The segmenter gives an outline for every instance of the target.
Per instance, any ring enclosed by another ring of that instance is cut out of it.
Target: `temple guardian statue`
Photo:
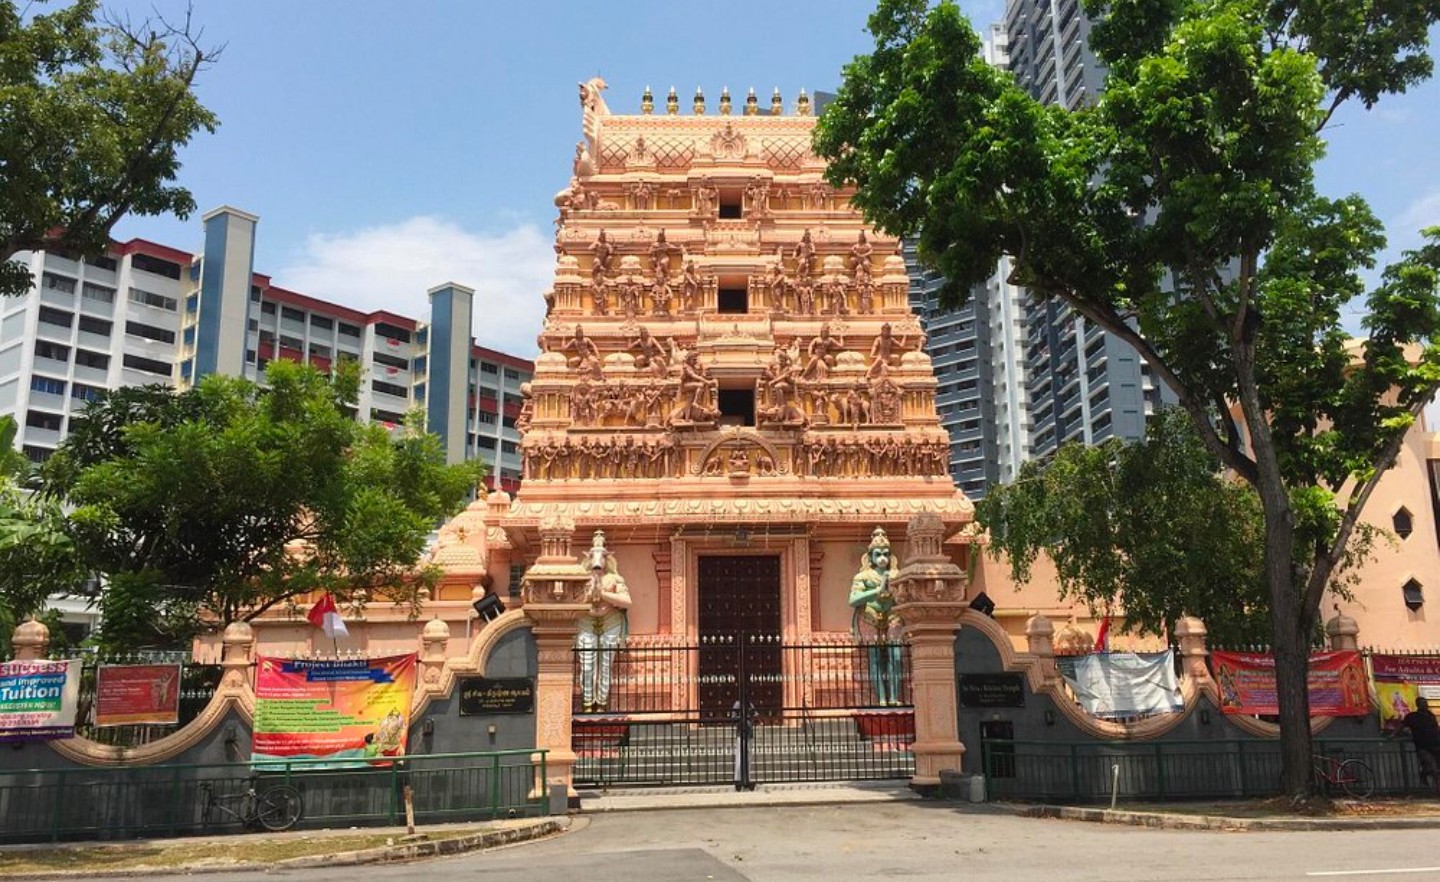
[[[890,576],[896,569],[888,537],[883,528],[878,527],[873,531],[870,544],[861,561],[861,567],[852,580],[849,603],[853,610],[852,633],[857,639],[868,642],[869,675],[879,706],[897,706],[904,704],[901,694],[902,672],[902,642],[897,630],[899,623],[893,612],[895,602],[889,586]]]
[[[585,713],[604,712],[608,707],[614,659],[624,642],[628,632],[627,611],[631,604],[631,597],[625,580],[618,572],[615,555],[606,548],[604,532],[597,530],[594,534],[591,548],[583,559],[591,574],[591,585],[588,597],[590,608],[580,619],[576,645],[579,651],[582,709]]]

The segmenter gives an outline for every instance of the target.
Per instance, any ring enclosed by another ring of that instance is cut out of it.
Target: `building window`
[[[1423,590],[1421,584],[1415,579],[1411,577],[1402,587],[1402,592],[1405,604],[1411,611],[1418,611],[1424,604]]]
[[[113,304],[116,291],[112,288],[88,282],[83,285],[82,292],[82,298],[106,304]]]
[[[31,385],[31,390],[33,391],[52,395],[63,396],[66,390],[66,384],[64,380],[40,376],[32,376]]]
[[[742,203],[741,194],[737,191],[732,192],[722,192],[719,198],[718,219],[740,219],[742,215]]]
[[[1407,508],[1401,507],[1393,516],[1392,520],[1394,532],[1402,539],[1407,538],[1413,531],[1413,517]]]
[[[499,375],[499,366],[496,364],[488,362],[480,362],[480,372],[495,375]]]
[[[514,442],[504,441],[501,445],[501,452],[504,454],[515,454],[517,451],[517,446]]]
[[[481,411],[477,415],[478,422],[482,424],[493,425],[496,421],[496,414],[491,412]]]
[[[172,369],[169,363],[129,354],[123,356],[123,366],[138,371],[167,377],[172,374]]]
[[[179,264],[149,255],[135,253],[132,257],[131,264],[132,268],[152,273],[176,280],[181,279],[181,268]]]
[[[497,443],[495,438],[482,436],[477,439],[477,443],[478,447],[494,451]]]
[[[108,369],[110,357],[108,354],[98,353],[82,349],[76,349],[75,360],[76,365],[91,368],[103,370]]]
[[[515,429],[515,417],[505,416],[502,420],[503,427],[507,429]]]
[[[409,370],[410,364],[409,360],[379,352],[377,352],[372,356],[375,363],[402,370]]]
[[[261,301],[262,297],[262,293],[260,287],[253,284],[250,289],[249,296],[250,301],[257,303]]]
[[[338,331],[340,335],[349,337],[360,338],[360,329],[358,326],[344,322],[340,322],[338,326]]]
[[[281,317],[287,319],[303,323],[305,320],[305,312],[288,306],[281,309]]]
[[[169,330],[137,322],[126,321],[125,331],[127,335],[135,336],[150,340],[172,345],[175,341],[175,333]]]
[[[261,313],[264,315],[274,315],[276,312],[276,304],[268,301],[261,304]]]
[[[78,326],[80,331],[106,337],[111,335],[113,324],[111,321],[95,318],[90,316],[82,315],[79,320]]]
[[[27,444],[23,446],[23,452],[32,464],[42,464],[47,461],[54,452],[54,448],[47,448]]]
[[[77,399],[88,402],[96,401],[102,397],[105,390],[98,387],[88,385],[77,382],[71,385],[70,393],[71,397]]]
[[[98,256],[86,260],[87,264],[95,268],[112,272],[116,271],[118,267],[117,259],[107,256]]]
[[[717,311],[722,314],[743,314],[748,313],[748,291],[743,288],[722,288],[718,290]]]
[[[332,330],[334,326],[334,322],[331,318],[312,314],[310,317],[310,324],[312,328],[323,330]]]
[[[373,391],[402,398],[408,398],[408,390],[402,386],[378,380],[372,380],[371,387]]]
[[[55,290],[67,294],[73,294],[76,289],[76,280],[49,272],[43,273],[43,285],[46,289]]]
[[[520,373],[517,370],[510,368],[504,368],[504,376],[506,379],[519,381],[520,377]]]
[[[68,362],[69,358],[69,348],[63,345],[43,340],[36,340],[34,354],[36,358],[45,358],[57,361]]]
[[[61,430],[63,419],[62,415],[32,410],[27,412],[26,425],[30,427],[57,432]]]
[[[40,322],[54,325],[68,329],[71,327],[74,320],[73,314],[62,310],[42,306],[40,307],[38,317]]]
[[[144,290],[131,287],[129,291],[128,297],[131,302],[162,309],[173,312],[177,310],[178,304],[175,299]]]
[[[718,404],[720,412],[719,424],[726,425],[755,426],[755,397],[753,389],[741,389],[719,389],[718,394]]]
[[[407,330],[386,322],[377,322],[374,326],[376,335],[383,338],[400,342],[407,343],[411,342],[411,333]]]

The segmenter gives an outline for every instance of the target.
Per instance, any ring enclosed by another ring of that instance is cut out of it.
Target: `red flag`
[[[1111,616],[1107,613],[1101,621],[1095,640],[1094,647],[1094,652],[1110,652],[1109,639],[1109,632],[1111,624]]]
[[[307,619],[313,626],[323,629],[327,637],[334,639],[339,635],[348,636],[348,630],[331,594],[327,592],[312,608],[307,615]]]

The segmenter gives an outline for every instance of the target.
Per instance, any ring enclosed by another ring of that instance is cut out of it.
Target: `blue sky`
[[[739,100],[752,85],[764,100],[777,85],[791,105],[799,90],[835,89],[843,63],[872,47],[863,27],[874,0],[733,0],[724,4],[626,1],[609,3],[328,0],[248,0],[242,3],[198,0],[196,12],[209,42],[227,44],[219,64],[204,74],[197,91],[222,122],[217,134],[200,136],[184,153],[181,180],[194,194],[200,211],[189,220],[129,217],[116,228],[116,238],[142,237],[194,251],[201,245],[198,214],[224,203],[261,215],[254,266],[283,287],[369,309],[385,308],[424,318],[426,288],[451,280],[477,288],[476,337],[484,344],[529,356],[543,311],[541,296],[552,271],[553,195],[565,186],[581,124],[575,83],[598,74],[611,84],[606,99],[616,112],[636,112],[646,84],[660,97],[674,84],[685,107],[698,84],[713,105],[723,85]],[[1440,88],[1433,80],[1411,94],[1384,102],[1372,113],[1349,107],[1335,123],[1320,180],[1327,193],[1363,192],[1392,231],[1392,248],[1414,245],[1419,226],[1440,223],[1440,163],[1432,146],[1440,140]],[[109,6],[172,14],[184,4],[175,0],[112,0]],[[1003,1],[961,3],[981,27],[1001,15]]]

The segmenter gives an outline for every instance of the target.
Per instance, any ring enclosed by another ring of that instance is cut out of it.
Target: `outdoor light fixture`
[[[434,720],[428,718],[422,723],[421,734],[425,737],[432,737],[434,733]]]
[[[1050,709],[1046,709],[1043,714],[1044,722],[1047,727],[1055,725],[1056,719],[1054,711]]]
[[[1202,708],[1199,712],[1199,722],[1203,725],[1209,725],[1210,721],[1210,714],[1208,709]]]
[[[993,600],[989,598],[987,594],[983,591],[972,598],[969,604],[970,608],[984,615],[992,617],[996,606]]]
[[[478,617],[488,622],[496,618],[507,610],[503,602],[495,593],[486,593],[483,597],[471,604]]]

